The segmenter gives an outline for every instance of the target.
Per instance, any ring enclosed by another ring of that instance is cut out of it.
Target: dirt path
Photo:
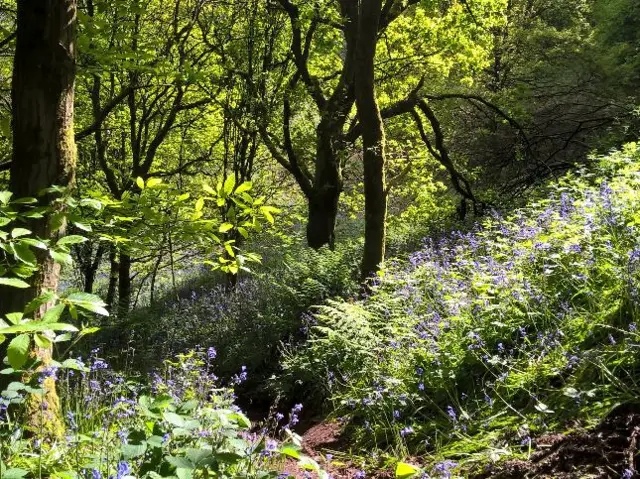
[[[482,472],[466,476],[475,479],[607,479],[611,478],[630,479],[640,479],[640,404],[618,406],[595,428],[588,430],[580,430],[567,435],[559,434],[551,434],[540,437],[534,442],[535,450],[529,461],[517,460],[507,461],[488,467]],[[343,462],[332,458],[328,451],[341,451],[346,450],[340,436],[340,425],[336,423],[323,422],[308,429],[302,436],[304,453],[315,460],[335,479],[360,479],[359,469],[352,464]],[[293,479],[306,479],[313,476],[307,474],[292,460],[286,464],[284,473]],[[381,472],[374,475],[366,475],[370,479],[388,479],[393,477],[392,472]]]

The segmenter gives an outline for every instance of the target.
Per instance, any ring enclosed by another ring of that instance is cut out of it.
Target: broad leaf
[[[22,280],[15,278],[0,278],[0,285],[10,286],[11,287],[20,288],[24,289],[29,287],[29,284]]]
[[[7,354],[8,362],[13,369],[19,369],[27,362],[29,354],[30,338],[28,334],[21,334],[12,339],[8,346]]]

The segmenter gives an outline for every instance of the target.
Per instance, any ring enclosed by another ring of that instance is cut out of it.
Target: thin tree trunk
[[[128,314],[130,309],[132,293],[131,270],[132,262],[131,257],[123,253],[120,253],[120,258],[118,272],[118,318],[121,319],[125,318]]]
[[[92,249],[90,247],[88,263],[85,267],[83,273],[84,278],[83,285],[84,292],[89,293],[93,293],[96,276],[105,251],[105,246],[101,244],[102,245],[98,245],[95,258],[91,257]]]
[[[110,252],[109,257],[110,267],[108,288],[106,298],[106,303],[110,311],[114,310],[118,281],[119,262],[116,248],[112,246]]]
[[[53,185],[66,186],[73,183],[76,163],[73,117],[75,73],[75,46],[76,0],[17,0],[17,35],[12,87],[13,141],[10,187],[16,197],[36,196],[44,189]],[[54,378],[44,380],[45,395],[30,395],[27,405],[29,425],[54,437],[61,437],[64,432]],[[60,268],[45,252],[38,251],[39,272],[31,279],[31,289],[11,292],[11,296],[0,298],[0,302],[9,305],[16,311],[21,311],[27,302],[48,290],[55,291],[58,287]],[[54,229],[46,218],[32,221],[29,227],[36,236],[54,241],[64,234],[64,227]],[[33,352],[45,366],[52,360],[51,348],[36,348]],[[37,321],[50,305],[44,305],[34,313]],[[48,196],[42,200],[50,204],[54,197]]]
[[[387,195],[385,163],[386,159],[384,127],[376,97],[374,65],[378,30],[382,6],[382,0],[362,0],[360,6],[359,29],[357,48],[357,64],[355,84],[356,88],[356,103],[360,122],[362,126],[365,206],[365,242],[361,270],[362,280],[375,275],[384,259],[386,242]]]

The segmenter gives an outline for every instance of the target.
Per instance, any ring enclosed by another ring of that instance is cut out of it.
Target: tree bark
[[[316,168],[312,191],[308,199],[307,241],[311,248],[318,249],[327,244],[332,250],[335,245],[335,226],[337,217],[339,201],[343,188],[341,167],[335,147],[341,128],[336,132],[329,126],[333,119],[323,119],[317,129],[318,142],[316,152]]]
[[[382,0],[361,0],[360,7],[357,49],[356,57],[357,65],[355,80],[356,102],[360,122],[362,129],[364,172],[365,216],[365,239],[364,252],[361,267],[361,276],[363,280],[375,275],[384,259],[386,243],[386,226],[387,206],[385,134],[383,123],[376,97],[374,64],[382,4]]]
[[[131,257],[121,251],[118,272],[118,318],[121,319],[125,318],[128,314],[130,309],[132,293],[132,288],[131,273],[132,261]]]
[[[118,281],[118,277],[119,265],[117,251],[114,245],[113,247],[112,245],[109,256],[110,267],[108,287],[107,293],[105,301],[109,310],[112,311],[114,310]]]
[[[17,5],[17,34],[12,86],[12,107],[13,149],[10,176],[10,187],[16,197],[36,196],[44,189],[53,185],[67,186],[73,183],[76,163],[76,150],[74,138],[73,110],[74,106],[76,0],[18,0]],[[45,395],[31,395],[28,402],[29,426],[47,432],[50,436],[59,437],[64,433],[54,379],[48,377],[44,382]],[[31,280],[31,288],[12,292],[10,297],[0,297],[0,302],[11,305],[14,311],[21,311],[27,302],[48,290],[55,291],[58,287],[60,268],[45,252],[38,251],[39,270]],[[32,221],[29,227],[37,237],[54,241],[64,234],[64,227],[56,229],[45,219]],[[37,348],[33,352],[45,365],[51,361],[51,348]],[[35,319],[40,319],[50,305],[43,305],[35,314]],[[54,198],[49,195],[42,200],[50,204]]]

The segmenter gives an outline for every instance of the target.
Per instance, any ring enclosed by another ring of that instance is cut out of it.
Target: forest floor
[[[484,471],[468,476],[474,479],[579,479],[590,478],[595,479],[618,478],[627,479],[640,478],[640,404],[617,407],[596,427],[589,430],[579,429],[567,434],[548,434],[535,439],[533,452],[528,460],[510,460],[486,467]],[[307,429],[302,436],[304,453],[316,460],[335,479],[351,479],[357,477],[358,469],[348,462],[334,461],[327,461],[327,455],[332,451],[345,451],[345,445],[341,435],[340,425],[329,422],[322,422]],[[303,479],[310,477],[292,460],[287,463],[283,472],[296,479]],[[368,478],[387,479],[394,477],[392,471],[382,471]]]

